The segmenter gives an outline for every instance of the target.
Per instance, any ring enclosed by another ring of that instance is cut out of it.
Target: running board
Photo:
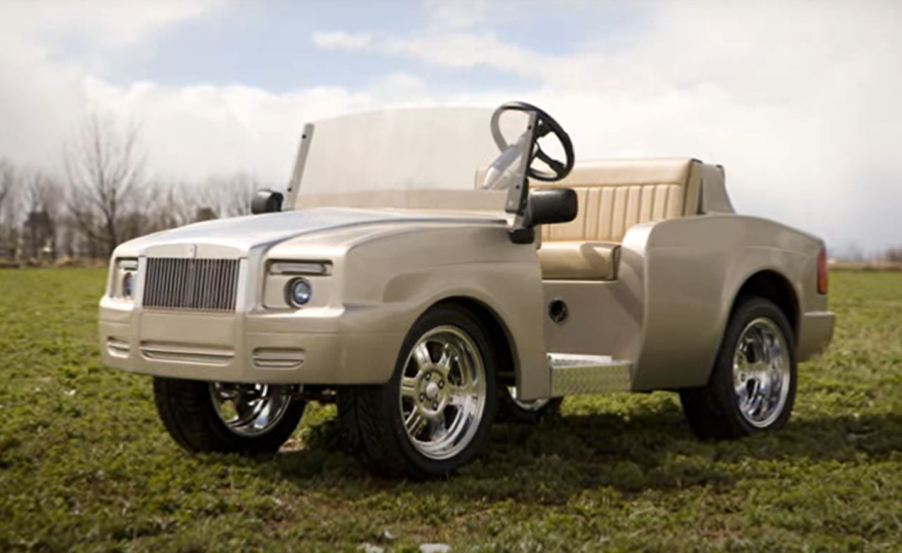
[[[631,387],[630,371],[632,366],[632,362],[621,360],[615,360],[608,356],[589,355],[558,353],[550,353],[548,357],[551,379],[551,396],[558,397],[566,395],[603,393],[610,392],[629,391]]]

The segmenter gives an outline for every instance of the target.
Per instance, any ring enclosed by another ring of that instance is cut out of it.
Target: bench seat
[[[564,180],[552,183],[531,182],[530,187],[535,189],[570,188],[576,192],[579,203],[578,215],[572,222],[542,226],[541,231],[541,246],[538,252],[543,278],[573,280],[616,280],[620,254],[620,244],[627,231],[635,224],[691,216],[699,213],[702,163],[693,159],[663,159],[659,160],[629,160],[585,162],[577,165]]]

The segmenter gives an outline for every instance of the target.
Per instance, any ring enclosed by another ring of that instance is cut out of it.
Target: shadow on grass
[[[780,432],[729,442],[700,442],[692,436],[677,407],[631,417],[607,413],[578,414],[555,418],[537,426],[496,425],[485,454],[452,478],[419,483],[373,477],[360,460],[340,449],[336,421],[330,420],[310,429],[302,449],[280,453],[275,459],[259,467],[264,476],[290,481],[300,489],[326,491],[336,498],[361,499],[379,493],[411,493],[470,500],[511,500],[549,504],[562,503],[584,490],[608,487],[629,494],[650,490],[665,490],[700,486],[730,488],[739,480],[774,469],[754,466],[754,461],[819,462],[880,461],[902,451],[902,414],[830,417],[794,420]]]

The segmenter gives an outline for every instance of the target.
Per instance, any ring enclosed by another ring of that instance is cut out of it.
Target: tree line
[[[138,236],[198,221],[247,214],[252,193],[261,186],[252,176],[244,173],[210,177],[199,183],[148,177],[144,155],[139,146],[139,128],[132,124],[124,125],[110,118],[95,115],[87,119],[77,136],[65,146],[63,170],[56,174],[37,168],[19,166],[0,157],[0,259],[46,261],[62,258],[107,258],[118,244]]]

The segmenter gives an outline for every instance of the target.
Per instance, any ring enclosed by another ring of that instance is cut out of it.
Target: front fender
[[[496,226],[423,227],[415,231],[384,235],[354,246],[346,253],[344,285],[345,305],[350,309],[372,309],[374,317],[371,323],[389,332],[406,333],[417,319],[430,307],[447,298],[460,297],[472,299],[485,306],[498,317],[509,338],[515,365],[514,369],[522,397],[542,397],[550,393],[550,382],[545,353],[542,315],[544,306],[540,267],[533,245],[517,245],[510,242],[505,228]],[[390,378],[396,359],[382,359],[378,364],[385,380]],[[399,341],[394,348],[396,358],[401,346]]]

